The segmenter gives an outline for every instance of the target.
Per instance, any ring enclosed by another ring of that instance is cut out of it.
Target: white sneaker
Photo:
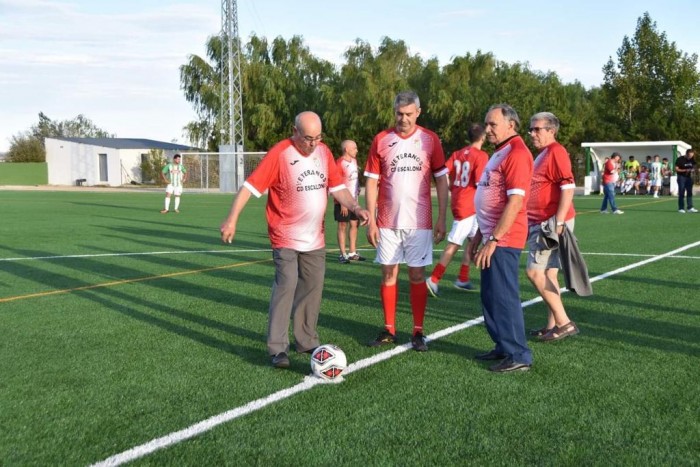
[[[618,209],[614,211],[613,210],[613,214],[624,214],[624,211]]]
[[[685,213],[687,212],[683,209],[679,209],[678,212],[681,213]]]
[[[436,297],[439,295],[439,291],[438,284],[435,284],[430,278],[426,280],[426,286],[429,293],[432,297]]]
[[[653,198],[654,197],[655,198],[659,198],[659,195],[658,194],[654,194]]]
[[[606,209],[605,211],[601,210],[600,213],[603,214],[608,214],[608,212]]]
[[[695,213],[699,212],[698,211],[696,208],[692,207],[693,208],[688,209],[688,212]]]

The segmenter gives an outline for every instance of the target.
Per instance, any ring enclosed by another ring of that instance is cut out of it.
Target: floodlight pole
[[[221,82],[220,95],[221,100],[220,131],[220,145],[231,145],[236,152],[242,152],[244,147],[244,136],[242,102],[241,69],[240,63],[241,47],[238,24],[237,4],[236,0],[222,0],[222,26],[221,30],[222,54]]]

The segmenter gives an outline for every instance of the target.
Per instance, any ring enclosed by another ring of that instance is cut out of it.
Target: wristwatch
[[[488,237],[487,241],[493,241],[497,243],[500,241],[492,234]]]

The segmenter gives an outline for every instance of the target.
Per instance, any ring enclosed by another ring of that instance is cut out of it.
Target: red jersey
[[[449,175],[451,195],[451,207],[454,220],[459,221],[467,218],[475,214],[474,199],[477,185],[482,175],[483,170],[488,162],[488,156],[486,152],[480,149],[467,146],[454,152],[446,162],[446,166],[449,171]]]
[[[619,175],[617,169],[618,165],[613,159],[609,159],[604,163],[603,183],[605,184],[614,183],[618,181]]]
[[[307,156],[301,154],[293,144],[291,139],[285,139],[271,148],[243,185],[259,198],[265,190],[269,189],[266,213],[270,241],[273,248],[288,248],[300,251],[310,251],[325,248],[324,231],[324,221],[328,194],[346,188],[331,152],[325,144],[319,143],[314,152]]]
[[[499,239],[498,246],[522,249],[525,245],[528,234],[526,207],[528,203],[533,167],[533,159],[531,153],[520,136],[516,135],[500,145],[489,160],[478,185],[475,197],[475,204],[478,224],[485,243],[493,231],[503,213],[510,195],[519,195],[524,197],[522,207],[509,231]]]
[[[379,190],[377,204],[377,224],[379,228],[402,229],[432,229],[431,175],[437,177],[447,174],[442,146],[438,137],[435,133],[417,125],[415,131],[408,136],[402,137],[393,129],[383,131],[374,137],[365,168],[365,176],[379,180]]]
[[[358,166],[356,159],[352,158],[347,159],[341,155],[336,161],[336,165],[342,176],[345,185],[355,200],[357,200],[359,195]],[[337,199],[334,203],[338,204]]]
[[[541,151],[535,160],[532,180],[530,197],[527,205],[528,221],[529,225],[540,224],[555,215],[558,209],[562,191],[575,189],[575,183],[568,152],[560,143],[554,142]],[[567,221],[575,217],[573,202],[564,220]]]

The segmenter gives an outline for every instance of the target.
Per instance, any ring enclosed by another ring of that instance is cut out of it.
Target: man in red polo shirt
[[[557,276],[561,265],[559,250],[546,248],[540,240],[542,233],[542,225],[554,217],[558,236],[562,234],[567,226],[573,233],[575,214],[573,202],[575,183],[568,152],[556,139],[560,124],[559,119],[551,112],[541,112],[531,116],[529,131],[534,147],[540,151],[534,162],[534,171],[531,184],[531,192],[527,208],[529,229],[527,271],[528,278],[535,287],[548,307],[547,324],[542,328],[531,331],[531,335],[539,337],[542,341],[556,341],[580,332],[575,323],[569,319],[561,299],[560,289]]]
[[[533,170],[532,154],[518,133],[520,121],[516,111],[508,104],[498,104],[491,107],[485,117],[486,138],[495,146],[495,150],[483,173],[476,192],[475,201],[479,229],[468,245],[470,257],[481,270],[481,297],[486,328],[495,345],[493,350],[476,355],[479,360],[501,361],[488,369],[495,372],[527,371],[532,365],[532,353],[528,347],[525,333],[523,312],[520,300],[518,267],[520,254],[526,242],[528,230],[526,209]]]
[[[293,136],[278,143],[270,149],[234,199],[228,216],[221,225],[222,240],[228,244],[233,241],[239,216],[252,195],[259,197],[269,189],[266,213],[275,269],[275,277],[270,300],[267,345],[274,368],[289,368],[289,323],[292,316],[296,351],[310,353],[320,344],[316,328],[320,309],[325,270],[324,218],[329,193],[351,212],[355,213],[364,225],[370,214],[360,207],[346,187],[329,148],[322,141],[322,125],[319,116],[313,112],[305,111],[296,116],[293,131]]]

